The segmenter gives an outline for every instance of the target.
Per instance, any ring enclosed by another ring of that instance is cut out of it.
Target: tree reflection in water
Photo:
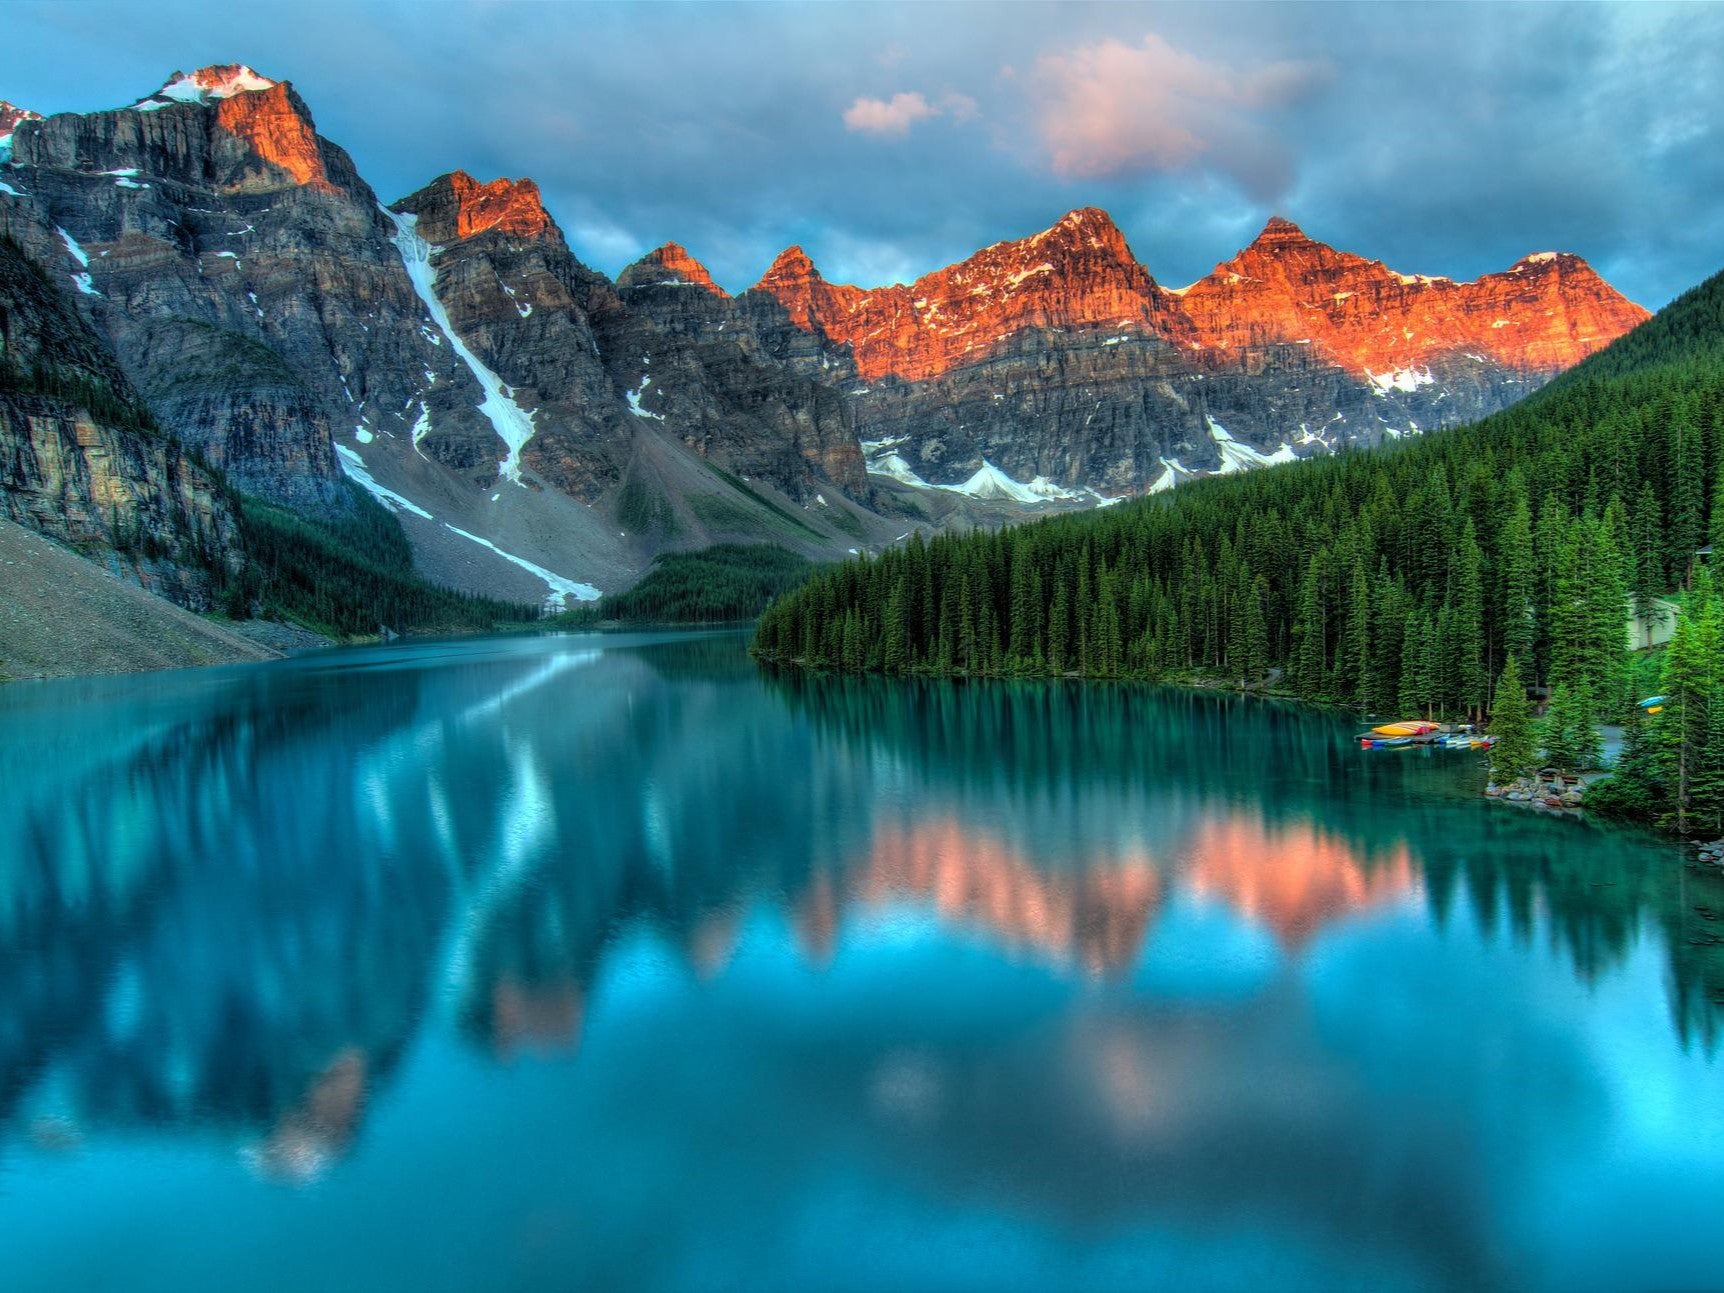
[[[350,1149],[421,1029],[447,1025],[494,1058],[575,1050],[613,948],[645,930],[702,981],[723,978],[760,912],[777,913],[813,973],[894,920],[927,919],[1002,956],[1092,980],[1129,981],[1170,907],[1219,905],[1268,934],[1291,963],[1310,954],[1337,923],[1422,910],[1440,928],[1464,910],[1488,937],[1521,949],[1549,939],[1583,983],[1608,977],[1643,939],[1656,939],[1669,966],[1669,1007],[1680,1044],[1716,1048],[1724,996],[1724,953],[1707,914],[1724,911],[1719,879],[1684,871],[1667,845],[1634,833],[1547,819],[1475,801],[1467,756],[1360,756],[1337,721],[1275,704],[1127,686],[922,684],[757,673],[733,636],[652,643],[523,640],[499,645],[421,646],[271,667],[0,692],[0,775],[8,789],[0,867],[0,1139],[51,1126],[67,1137],[150,1128],[229,1136],[261,1174],[293,1182],[315,1179]],[[1082,1083],[1117,1139],[1152,1139],[1176,1101],[1275,1112],[1240,1090],[1195,1091],[1181,1067],[1228,1068],[1192,1055],[1232,1043],[1191,1024],[1147,1046],[1143,1027],[1118,1021],[1073,1023],[1078,1068],[1051,1070],[1048,1081]],[[911,1132],[945,1097],[939,1072],[908,1052],[882,1060],[866,1096],[887,1127]],[[1305,1091],[1308,1129],[1333,1086],[1300,1078],[1292,1061],[1278,1090]],[[954,1127],[1004,1114],[975,1093]],[[1278,1010],[1272,986],[1252,1010]],[[1186,1107],[1182,1135],[1204,1121]]]

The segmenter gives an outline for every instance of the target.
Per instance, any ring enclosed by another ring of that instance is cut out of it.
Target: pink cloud
[[[1064,178],[1095,178],[1158,170],[1177,170],[1209,156],[1222,169],[1237,169],[1236,161],[1258,171],[1272,152],[1266,114],[1299,103],[1328,79],[1327,70],[1315,64],[1278,62],[1240,70],[1184,52],[1152,33],[1134,46],[1112,38],[1039,59],[1034,72],[1039,133],[1053,171]],[[1264,177],[1254,174],[1240,177],[1250,182]]]
[[[914,123],[939,115],[941,109],[929,103],[920,92],[897,93],[889,100],[864,97],[857,98],[843,114],[844,124],[848,130],[883,135],[904,135]]]

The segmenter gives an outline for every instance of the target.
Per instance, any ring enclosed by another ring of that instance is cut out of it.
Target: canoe
[[[1498,740],[1494,735],[1471,733],[1456,733],[1443,738],[1437,744],[1448,749],[1490,749]]]
[[[1368,734],[1374,737],[1391,739],[1405,737],[1410,738],[1426,735],[1437,730],[1441,724],[1435,722],[1419,720],[1411,720],[1377,726]]]

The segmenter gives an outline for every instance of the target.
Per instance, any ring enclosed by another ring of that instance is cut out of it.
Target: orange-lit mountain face
[[[553,226],[543,205],[537,184],[530,179],[511,180],[504,178],[482,183],[463,170],[456,170],[435,183],[447,186],[445,200],[434,210],[421,213],[419,234],[434,243],[450,242],[493,231],[519,238],[534,238]]]
[[[309,113],[286,83],[275,83],[263,88],[233,93],[216,101],[216,119],[221,128],[247,142],[260,158],[288,173],[299,184],[331,188],[331,183]]]
[[[783,252],[758,286],[783,304],[800,327],[823,329],[832,340],[851,345],[860,376],[870,381],[889,376],[919,382],[981,359],[1004,337],[1027,328],[1120,326],[1185,342],[1193,333],[1174,296],[1162,289],[1132,255],[1121,232],[1105,212],[1088,208],[1073,212],[1050,229],[1027,239],[990,245],[964,262],[925,276],[907,287],[895,285],[870,291],[826,283],[799,247]]]
[[[1372,381],[1473,352],[1508,368],[1549,376],[1579,361],[1648,317],[1645,310],[1620,296],[1577,255],[1541,252],[1471,283],[1404,273],[1313,240],[1290,221],[1274,217],[1251,245],[1185,290],[1163,289],[1133,255],[1120,230],[1105,212],[1091,208],[1072,212],[1051,228],[1026,239],[999,243],[912,283],[869,290],[827,283],[800,247],[782,253],[756,287],[784,305],[794,323],[852,348],[860,377],[924,381],[986,358],[998,343],[1025,329],[1125,329],[1221,360],[1263,345],[1310,345],[1315,354]]]
[[[1379,383],[1403,372],[1422,376],[1432,363],[1477,355],[1508,368],[1549,376],[1578,362],[1647,318],[1648,312],[1622,297],[1576,255],[1548,252],[1529,255],[1507,270],[1468,282],[1395,272],[1382,264],[1314,242],[1293,223],[1275,217],[1251,245],[1183,292],[1180,300],[1206,346],[1225,351],[1274,342],[1308,344],[1336,363]]]
[[[1032,237],[996,244],[911,284],[869,289],[827,282],[800,247],[784,251],[745,299],[771,303],[788,325],[825,346],[823,363],[833,372],[852,367],[860,383],[849,389],[871,471],[910,486],[987,496],[1017,490],[1028,502],[1091,490],[1117,495],[1168,488],[1203,472],[1228,472],[1474,420],[1506,406],[1648,317],[1572,254],[1538,253],[1470,283],[1401,272],[1312,240],[1290,221],[1273,218],[1251,245],[1186,289],[1167,289],[1139,262],[1106,212],[1086,207]]]
[[[674,242],[668,242],[648,253],[637,265],[644,271],[649,267],[661,271],[658,283],[679,283],[701,288],[714,295],[724,299],[728,294],[715,283],[706,267],[692,257],[684,247]]]

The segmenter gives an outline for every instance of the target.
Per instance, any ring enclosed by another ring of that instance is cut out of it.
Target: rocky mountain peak
[[[827,284],[801,245],[792,245],[779,254],[753,289],[772,297],[782,306],[797,327],[810,331],[822,328],[834,340],[841,339],[832,333],[838,322],[847,316],[866,293],[853,286]]]
[[[773,285],[824,281],[809,256],[800,245],[792,245],[778,254],[756,286],[765,290]]]
[[[458,170],[448,177],[456,202],[457,236],[463,238],[492,230],[519,237],[536,237],[554,224],[545,208],[536,182],[528,178],[513,180],[501,178],[488,182],[480,182],[464,171]]]
[[[1444,276],[1397,272],[1383,264],[1311,239],[1293,223],[1277,215],[1248,247],[1181,294],[1181,303],[1206,348],[1226,351],[1273,345],[1302,345],[1383,389],[1409,390],[1433,382],[1432,370],[1457,358],[1548,376],[1575,363],[1641,321],[1646,313],[1611,289],[1578,256],[1546,251],[1523,258],[1508,270],[1463,283]]]
[[[176,70],[159,89],[133,106],[146,110],[163,107],[171,103],[206,104],[241,94],[271,90],[282,84],[263,76],[245,64],[220,64],[203,67],[189,74]]]
[[[964,260],[920,277],[914,283],[866,290],[825,285],[798,247],[785,251],[759,285],[783,304],[799,327],[821,329],[832,342],[851,345],[859,374],[869,380],[890,376],[906,381],[921,381],[984,359],[1013,334],[1028,329],[1058,330],[1124,326],[1181,335],[1188,330],[1179,317],[1168,314],[1167,297],[1132,254],[1120,229],[1106,212],[1092,207],[1074,210],[1046,230],[1021,239],[992,244]]]
[[[1294,222],[1280,215],[1272,215],[1252,243],[1251,247],[1264,249],[1294,245],[1314,245],[1314,241]]]
[[[1540,251],[1523,256],[1511,266],[1507,273],[1542,273],[1563,272],[1592,274],[1596,278],[1596,273],[1585,259],[1574,253],[1553,251]]]
[[[686,248],[675,242],[668,242],[650,252],[637,263],[644,271],[658,271],[656,282],[680,282],[700,287],[720,297],[727,297],[727,293],[715,283],[705,266],[690,255]]]
[[[424,188],[394,204],[396,210],[418,215],[418,234],[434,244],[447,244],[491,232],[518,238],[533,238],[556,232],[556,225],[544,207],[538,186],[532,179],[480,181],[461,169],[436,178]]]
[[[5,100],[0,100],[0,140],[10,136],[19,123],[26,120],[41,120],[40,114],[17,106]]]
[[[1017,244],[996,244],[996,246],[1018,246],[1037,251],[1056,248],[1078,251],[1103,252],[1124,260],[1131,260],[1132,256],[1123,233],[1108,213],[1100,208],[1086,207],[1071,211],[1048,229]]]

